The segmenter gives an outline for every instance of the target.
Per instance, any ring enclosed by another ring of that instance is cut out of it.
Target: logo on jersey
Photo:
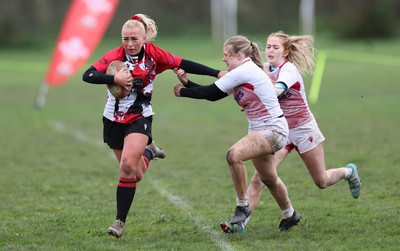
[[[292,93],[288,91],[285,92],[278,96],[278,100],[280,101],[291,97],[292,95]]]
[[[239,90],[236,94],[234,98],[238,103],[239,103],[239,102],[242,98],[244,95],[244,93],[243,92]]]

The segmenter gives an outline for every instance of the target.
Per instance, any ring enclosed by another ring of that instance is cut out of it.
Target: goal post
[[[237,35],[237,16],[238,0],[210,0],[211,23],[212,37],[213,41],[223,41],[232,36]]]
[[[300,33],[303,34],[310,35],[314,35],[315,33],[315,0],[301,0],[300,3],[299,7],[300,27]]]

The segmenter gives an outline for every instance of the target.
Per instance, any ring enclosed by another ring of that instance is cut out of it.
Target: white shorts
[[[316,147],[325,140],[323,135],[318,126],[317,122],[314,120],[310,122],[298,127],[290,129],[289,130],[288,144],[284,148],[290,152],[293,148],[301,154],[310,151]]]
[[[288,140],[287,136],[288,134],[288,127],[286,119],[283,117],[281,118],[277,118],[272,121],[273,124],[271,125],[271,121],[266,122],[264,121],[254,121],[250,122],[249,127],[248,133],[257,132],[261,134],[268,142],[272,146],[273,154],[283,148],[286,144]]]

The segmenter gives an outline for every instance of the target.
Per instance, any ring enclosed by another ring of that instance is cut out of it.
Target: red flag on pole
[[[36,102],[36,107],[43,107],[48,86],[56,86],[64,84],[67,80],[77,72],[87,60],[100,42],[114,14],[120,0],[73,0],[70,6],[63,24],[53,52],[53,56],[44,82],[40,90],[39,96]]]

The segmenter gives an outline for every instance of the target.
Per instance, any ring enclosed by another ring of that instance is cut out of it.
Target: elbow
[[[216,93],[208,96],[206,99],[209,101],[214,102],[224,98],[228,96],[226,93],[220,92],[221,93]]]
[[[82,80],[85,82],[89,82],[90,76],[89,78],[89,74],[90,73],[86,72],[82,75]]]
[[[90,68],[85,71],[82,75],[82,80],[88,83],[93,83],[93,79],[95,72],[96,72],[94,67],[92,65]]]

